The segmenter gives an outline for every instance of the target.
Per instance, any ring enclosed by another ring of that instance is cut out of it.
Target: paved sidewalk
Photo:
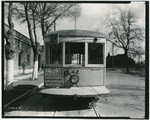
[[[32,77],[32,73],[24,74],[15,75],[14,78],[14,82],[13,83],[14,87],[18,85],[34,85],[38,87],[39,88],[41,88],[44,84],[44,80],[43,71],[39,71],[41,72],[38,72],[38,79],[36,80],[31,80],[30,78]],[[4,88],[6,85],[6,78],[4,81]]]
[[[44,80],[43,71],[39,71],[41,72],[38,72],[38,79],[36,80],[31,80],[30,78],[32,77],[32,73],[26,74],[22,74],[14,77],[14,84],[13,82],[14,86],[14,87],[18,85],[34,85],[38,87],[39,88],[41,88],[44,84]]]

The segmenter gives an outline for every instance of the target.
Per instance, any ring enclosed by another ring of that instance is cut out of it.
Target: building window
[[[30,66],[30,53],[27,53],[27,65]]]
[[[21,62],[22,52],[19,51],[18,58],[18,66],[21,66]]]

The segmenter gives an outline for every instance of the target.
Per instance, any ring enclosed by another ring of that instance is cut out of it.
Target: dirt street
[[[106,80],[107,87],[110,91],[111,92],[109,95],[100,97],[100,99],[97,104],[99,110],[101,114],[101,116],[106,117],[119,117],[117,116],[123,117],[140,118],[144,118],[145,112],[145,78],[131,75],[124,74],[119,71],[107,71],[107,73],[106,77],[107,81]]]
[[[144,118],[145,112],[145,78],[143,77],[139,77],[131,75],[124,74],[119,71],[107,71],[106,77],[107,81],[107,85],[106,87],[110,90],[110,94],[104,96],[104,95],[99,97],[99,100],[97,104],[97,109],[101,117],[121,117],[140,118]],[[50,96],[48,97],[43,98],[42,95],[37,92],[37,93],[31,96],[31,97],[24,101],[22,101],[18,103],[19,109],[17,110],[13,110],[5,112],[6,117],[7,116],[36,116],[34,117],[42,116],[40,117],[49,116],[53,116],[53,117],[57,116],[70,117],[74,116],[79,117],[97,117],[94,115],[94,111],[91,110],[93,109],[89,109],[79,106],[71,107],[66,107],[67,103],[63,105],[64,107],[59,106],[53,105],[53,101],[52,103]]]

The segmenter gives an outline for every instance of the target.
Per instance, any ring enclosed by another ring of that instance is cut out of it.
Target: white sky
[[[145,28],[145,3],[143,2],[132,2],[129,4],[114,4],[90,3],[86,3],[82,4],[81,2],[82,10],[81,17],[78,19],[77,24],[77,29],[92,30],[98,31],[103,33],[104,35],[106,30],[107,31],[107,29],[105,29],[105,27],[103,23],[104,22],[103,19],[104,18],[106,14],[110,13],[111,14],[115,14],[117,10],[121,8],[122,10],[126,10],[130,9],[135,13],[138,18],[139,25]],[[70,29],[74,29],[74,22],[67,18],[68,19],[61,19],[57,20],[56,24],[57,24],[56,30]],[[26,26],[26,24],[20,24],[17,22],[15,22],[15,29],[17,30],[28,37],[28,30]],[[38,34],[38,41],[42,44],[43,44],[42,39],[41,32],[39,29]],[[111,48],[110,45],[107,48],[107,52],[109,52]],[[123,51],[119,50],[119,53],[123,53],[121,52]],[[117,54],[118,52],[117,52],[118,50],[117,49],[115,53]]]
[[[108,13],[114,13],[118,8],[122,8],[124,10],[130,9],[133,10],[139,19],[139,22],[143,27],[145,19],[144,10],[145,9],[144,4],[145,6],[144,2],[133,2],[130,4],[102,4],[98,3],[94,4],[95,3],[91,4],[92,3],[81,4],[82,8],[82,13],[80,18],[78,19],[77,28],[78,29],[95,30],[100,29],[100,22],[101,18],[106,17],[103,15],[106,15]],[[72,29],[74,28],[74,24],[73,21],[67,20],[66,19],[64,20],[59,21],[57,28],[58,29]],[[65,23],[67,24],[62,24]]]

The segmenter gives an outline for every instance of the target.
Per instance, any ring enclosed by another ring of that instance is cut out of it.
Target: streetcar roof
[[[59,37],[86,37],[101,38],[105,38],[105,35],[101,33],[95,31],[83,30],[57,30],[59,31],[54,31],[49,33],[44,36],[47,37],[48,37],[52,34],[59,34]]]

